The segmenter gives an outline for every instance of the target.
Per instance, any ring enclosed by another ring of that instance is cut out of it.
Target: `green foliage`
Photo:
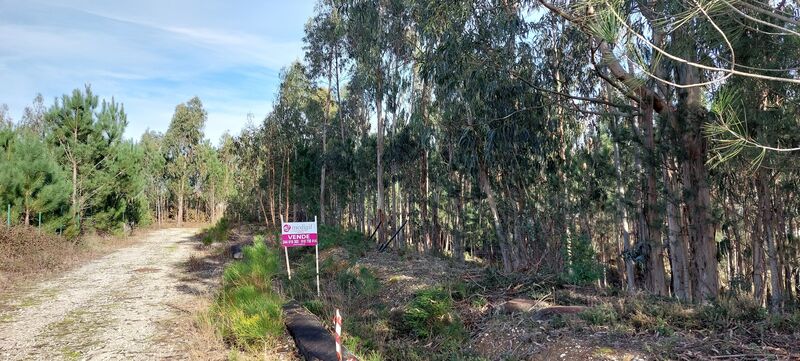
[[[607,305],[602,305],[594,307],[590,307],[579,313],[579,317],[581,318],[591,325],[608,325],[612,324],[618,320],[618,316],[614,308]]]
[[[355,297],[363,296],[366,297],[372,297],[377,294],[381,286],[379,281],[370,270],[362,266],[356,273],[349,269],[336,275],[337,283],[341,290]]]
[[[421,291],[404,307],[402,319],[402,327],[418,338],[425,339],[433,337],[442,338],[448,343],[452,342],[456,343],[464,340],[466,336],[462,323],[453,308],[453,300],[450,294],[442,288],[434,288]]]
[[[71,95],[64,95],[48,112],[44,118],[48,129],[47,138],[65,172],[74,178],[71,195],[72,216],[77,225],[79,218],[81,227],[92,227],[102,230],[121,230],[123,222],[138,222],[144,218],[146,206],[142,193],[143,183],[141,176],[141,160],[142,154],[133,143],[123,141],[122,136],[127,123],[127,116],[122,105],[113,100],[100,102],[88,86],[82,91],[76,88]]]
[[[199,183],[198,174],[198,166],[200,154],[200,144],[202,140],[202,130],[207,119],[207,114],[199,98],[194,97],[187,102],[177,105],[171,122],[164,137],[163,144],[164,156],[166,160],[166,168],[171,191],[177,197],[178,221],[182,222],[185,217],[184,210],[186,198],[191,187]]]
[[[566,282],[579,285],[585,285],[596,281],[602,277],[603,267],[596,259],[596,254],[593,248],[590,240],[584,237],[572,237],[571,262],[567,274],[562,275]]]
[[[318,231],[320,249],[323,250],[335,247],[342,247],[347,250],[349,255],[353,258],[359,258],[366,254],[372,245],[368,244],[366,238],[363,233],[353,230],[346,230],[336,227],[325,225],[320,225]]]
[[[215,223],[212,227],[203,230],[201,240],[204,245],[209,245],[215,242],[227,242],[230,226],[229,222],[225,216]],[[256,236],[261,238],[263,245],[263,236]],[[258,241],[253,243],[259,243]]]
[[[702,307],[699,311],[698,317],[704,326],[713,328],[719,330],[726,330],[741,323],[751,323],[763,321],[767,318],[767,310],[759,305],[753,300],[749,298],[731,297],[733,298],[721,298],[712,304]]]
[[[263,244],[258,243],[244,248],[244,260],[234,262],[225,269],[223,276],[223,289],[208,312],[207,317],[217,328],[227,342],[235,346],[244,347],[256,345],[266,340],[274,339],[284,333],[281,308],[283,303],[282,297],[271,289],[272,281],[280,269],[280,259],[275,251],[269,249]]]
[[[52,228],[64,223],[59,213],[60,209],[68,208],[68,203],[70,186],[64,173],[43,141],[36,136],[26,131],[16,132],[9,128],[1,130],[0,139],[5,139],[0,145],[0,204],[11,204],[13,213],[12,218],[35,225],[38,220],[38,215],[42,213],[46,228]]]

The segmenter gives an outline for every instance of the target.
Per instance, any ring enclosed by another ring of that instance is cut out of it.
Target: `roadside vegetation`
[[[277,276],[280,269],[280,259],[276,250],[265,245],[261,236],[253,244],[243,248],[244,258],[240,261],[233,262],[224,269],[222,289],[208,312],[203,319],[215,326],[224,341],[232,346],[246,350],[251,350],[257,347],[265,347],[264,342],[274,338],[285,333],[281,308],[285,299],[273,289],[273,281]]]
[[[230,225],[228,220],[225,216],[209,227],[202,230],[200,234],[201,242],[205,245],[209,245],[213,243],[222,242],[227,242],[229,238]]]
[[[80,242],[35,227],[18,225],[11,227],[0,226],[0,289],[12,290],[16,285],[38,279],[42,276],[52,275],[70,268],[78,264],[82,261],[98,255],[107,253],[132,241],[134,237],[88,235]]]

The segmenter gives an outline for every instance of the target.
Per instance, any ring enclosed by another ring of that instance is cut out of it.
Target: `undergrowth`
[[[401,330],[409,332],[419,339],[430,339],[434,337],[440,338],[446,343],[465,341],[466,335],[462,324],[454,309],[454,303],[451,294],[442,288],[432,288],[421,291],[405,306],[402,317]]]
[[[201,233],[201,240],[203,244],[208,245],[217,242],[224,242],[228,240],[230,226],[229,222],[227,218],[223,217],[212,226],[203,230]]]

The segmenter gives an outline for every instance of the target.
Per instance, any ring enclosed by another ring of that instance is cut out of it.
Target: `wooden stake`
[[[319,254],[318,245],[320,240],[319,239],[319,235],[317,239],[317,244],[315,245],[316,263],[316,272],[317,292],[317,296],[320,297],[320,287],[319,266]],[[317,217],[315,215],[314,222],[316,226],[317,221]],[[317,229],[318,235],[319,233],[319,229]]]
[[[291,272],[288,254],[288,247],[284,246],[285,256],[287,271],[288,279],[291,280]],[[281,222],[281,232],[282,234],[283,224],[284,222],[283,215],[280,216]]]

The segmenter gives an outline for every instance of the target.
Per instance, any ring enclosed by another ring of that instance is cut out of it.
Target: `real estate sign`
[[[282,223],[282,233],[281,238],[282,242],[282,246],[287,247],[310,246],[317,246],[317,223],[316,222],[290,222]]]

